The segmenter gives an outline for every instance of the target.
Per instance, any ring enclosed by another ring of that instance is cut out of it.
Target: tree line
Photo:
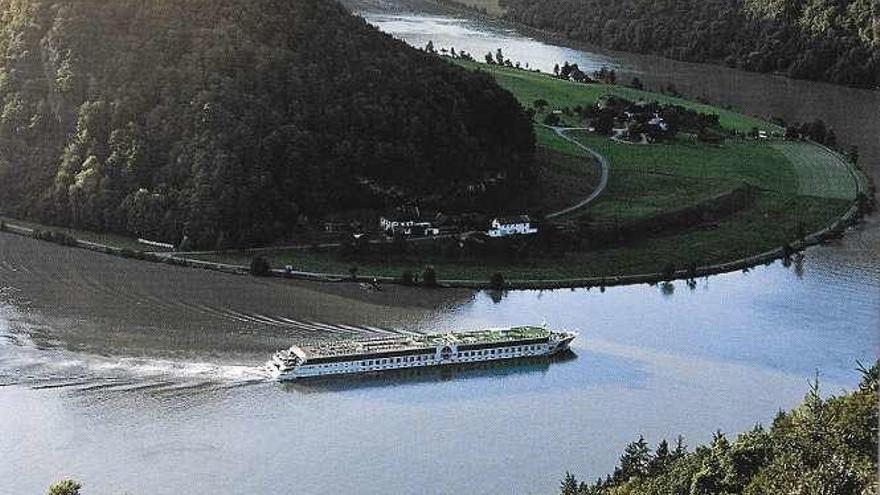
[[[686,61],[721,64],[750,71],[783,73],[791,77],[823,81],[865,88],[877,88],[880,84],[880,32],[876,2],[868,0],[624,0],[617,2],[597,0],[502,0],[508,19],[608,48],[639,53],[649,53]]]
[[[529,182],[535,138],[524,109],[488,75],[469,72],[411,48],[383,34],[333,1],[319,0],[158,0],[76,1],[0,0],[0,184],[0,212],[61,225],[127,234],[193,247],[217,248],[258,244],[287,236],[300,223],[314,221],[333,211],[378,206],[408,198],[492,207],[476,198],[486,181],[515,190]]]
[[[813,382],[801,405],[789,412],[780,411],[768,429],[759,425],[731,440],[719,430],[708,445],[700,445],[690,452],[680,436],[673,447],[664,439],[653,450],[642,436],[627,445],[614,472],[593,482],[579,482],[573,474],[567,472],[560,485],[560,495],[665,495],[672,494],[691,495],[744,494],[753,495],[802,494],[855,495],[876,493],[878,458],[878,363],[869,368],[859,367],[863,377],[858,389],[847,394],[826,398],[820,393],[818,379]]]

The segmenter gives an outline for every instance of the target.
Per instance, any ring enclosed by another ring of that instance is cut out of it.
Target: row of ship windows
[[[498,355],[509,354],[519,352],[524,352],[539,350],[540,346],[534,345],[529,346],[522,346],[514,348],[508,348],[474,351],[459,352],[456,357],[472,357]],[[360,366],[373,366],[389,364],[397,364],[411,362],[433,361],[436,359],[434,355],[418,355],[416,356],[402,357],[360,361]],[[340,365],[326,364],[324,365],[319,365],[320,368],[335,367]],[[350,363],[343,363],[347,367]]]

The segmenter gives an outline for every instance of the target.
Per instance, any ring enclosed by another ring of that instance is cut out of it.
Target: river
[[[185,491],[231,494],[292,490],[302,493],[553,493],[565,469],[583,478],[595,478],[612,470],[625,444],[643,434],[650,443],[682,434],[690,445],[709,440],[716,428],[733,434],[770,421],[778,409],[795,406],[807,390],[807,381],[818,372],[825,393],[837,393],[857,385],[856,361],[869,362],[880,355],[880,223],[871,218],[841,240],[808,250],[804,260],[787,267],[780,263],[699,280],[697,285],[637,286],[592,290],[524,291],[503,294],[389,289],[379,293],[354,285],[327,285],[260,280],[119,259],[0,233],[0,493],[41,493],[54,480],[70,475],[84,482],[84,493],[176,494]],[[355,8],[380,28],[416,45],[428,41],[478,54],[501,47],[508,56],[544,69],[565,58],[589,68],[606,65],[637,74],[650,84],[674,83],[681,89],[761,114],[821,116],[844,138],[859,143],[866,159],[877,160],[864,136],[879,135],[874,93],[622,54],[562,47],[510,26],[410,0],[351,0]],[[297,385],[267,383],[258,367],[271,352],[293,340],[399,329],[422,331],[546,321],[550,326],[581,330],[573,355],[554,360]],[[846,112],[868,129],[848,134],[838,120]]]

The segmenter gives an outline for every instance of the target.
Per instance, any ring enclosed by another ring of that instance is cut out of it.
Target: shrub
[[[269,276],[271,272],[271,267],[268,261],[264,256],[258,255],[253,258],[250,264],[249,273],[254,276],[262,277]]]
[[[409,270],[404,270],[401,275],[400,280],[402,285],[409,286],[413,285],[414,279],[413,272]]]
[[[45,241],[67,246],[77,246],[77,239],[66,233],[53,231],[49,230],[33,229],[32,234],[33,237]]]
[[[81,484],[76,481],[68,479],[51,485],[48,491],[49,495],[80,495]]]
[[[499,272],[495,272],[490,278],[490,285],[492,289],[500,290],[505,287],[505,280],[503,274]]]
[[[553,113],[549,113],[551,114],[548,114],[544,117],[543,122],[545,125],[552,126],[558,125],[560,123],[560,119],[559,116]]]
[[[436,287],[437,283],[436,272],[433,266],[427,266],[424,270],[422,276],[423,281],[423,285],[429,287]]]

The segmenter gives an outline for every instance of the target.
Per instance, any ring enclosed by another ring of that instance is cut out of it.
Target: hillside
[[[593,483],[579,483],[572,474],[567,474],[560,487],[560,495],[594,495],[739,494],[758,495],[795,494],[864,495],[877,493],[878,445],[878,366],[877,362],[870,368],[860,367],[862,380],[857,390],[837,396],[825,397],[820,392],[818,380],[814,381],[801,404],[789,412],[779,411],[769,428],[758,425],[730,440],[718,430],[710,444],[698,446],[690,453],[680,437],[675,448],[664,439],[653,452],[642,437],[627,445],[614,473]]]
[[[868,0],[844,0],[833,2],[821,0],[685,0],[627,0],[616,2],[605,0],[502,0],[508,19],[608,48],[632,52],[654,54],[686,61],[717,63],[752,71],[784,73],[790,77],[823,81],[865,88],[877,88],[880,83],[880,23],[875,2]]]
[[[333,1],[321,0],[113,0],[0,0],[0,181],[0,212],[63,225],[137,235],[177,244],[186,234],[195,246],[218,247],[266,242],[286,235],[304,218],[314,221],[334,211],[387,204],[415,198],[455,205],[475,198],[461,196],[466,187],[492,178],[498,189],[515,188],[529,177],[534,141],[530,123],[516,100],[486,75],[473,74],[419,52],[375,30]],[[490,191],[481,204],[490,209],[499,191]]]

